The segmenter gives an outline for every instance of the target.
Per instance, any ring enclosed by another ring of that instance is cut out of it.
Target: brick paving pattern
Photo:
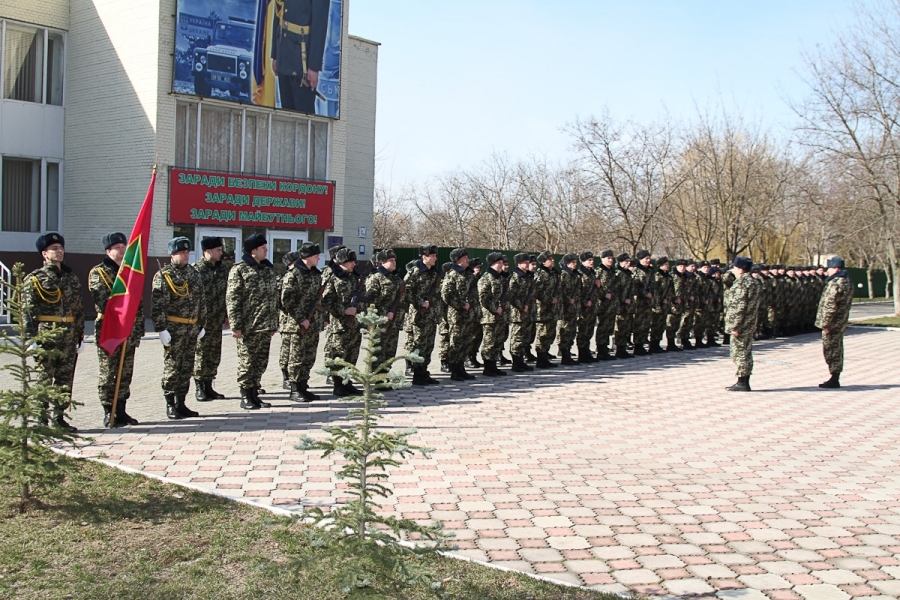
[[[459,555],[602,590],[680,597],[703,595],[744,599],[900,598],[900,392],[900,332],[853,328],[846,339],[847,368],[840,391],[821,391],[815,386],[827,376],[818,335],[758,343],[752,395],[723,392],[735,376],[725,348],[655,356],[457,384],[442,376],[443,385],[389,392],[385,427],[418,427],[417,442],[436,449],[431,459],[414,458],[390,474],[394,495],[383,507],[397,516],[440,522],[456,534]],[[337,463],[293,448],[302,432],[320,436],[319,427],[345,417],[349,403],[329,397],[310,405],[291,404],[281,390],[275,354],[264,382],[274,407],[250,413],[238,409],[233,341],[226,337],[219,388],[231,398],[204,404],[188,402],[206,418],[167,422],[158,383],[162,354],[157,340],[143,341],[129,411],[142,425],[111,431],[96,429],[102,415],[95,393],[96,354],[93,345],[82,355],[76,379],[76,396],[88,405],[76,411],[74,423],[96,439],[82,454],[230,495],[294,510],[341,501],[343,485],[332,476]],[[312,380],[316,392],[325,392],[322,375]]]

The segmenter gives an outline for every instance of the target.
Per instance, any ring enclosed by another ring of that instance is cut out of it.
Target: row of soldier
[[[280,368],[292,400],[307,402],[320,399],[308,385],[322,330],[326,331],[325,359],[340,357],[356,363],[362,338],[355,314],[370,305],[389,320],[381,342],[381,361],[396,355],[400,329],[406,330],[406,352],[416,351],[424,362],[406,365],[414,386],[439,384],[428,370],[438,332],[441,365],[455,382],[474,378],[465,368],[481,368],[484,376],[506,376],[499,366],[511,362],[514,373],[556,367],[550,345],[557,343],[562,366],[663,352],[674,351],[715,346],[724,321],[723,293],[733,276],[716,261],[671,261],[642,250],[634,257],[605,250],[596,262],[593,253],[565,254],[558,268],[551,252],[515,255],[512,266],[504,253],[489,253],[484,264],[461,247],[452,251],[448,264],[438,267],[436,245],[419,246],[419,258],[399,270],[393,250],[379,252],[369,275],[358,272],[356,253],[342,246],[329,249],[329,261],[322,272],[317,267],[321,250],[309,242],[285,257],[287,272],[280,278],[269,260],[266,236],[257,233],[244,240],[242,259],[229,269],[222,261],[223,239],[212,237],[201,240],[202,258],[190,265],[191,241],[181,236],[168,242],[170,260],[153,278],[151,316],[165,353],[161,384],[170,420],[199,416],[185,404],[192,377],[198,402],[225,398],[212,387],[221,361],[222,328],[230,326],[238,352],[237,380],[243,409],[254,410],[271,406],[261,398],[261,379],[268,366],[271,338],[277,330],[281,335]],[[45,264],[26,278],[26,301],[32,308],[31,328],[63,327],[58,350],[47,355],[41,366],[51,382],[71,387],[78,352],[83,348],[84,319],[79,280],[64,263],[64,240],[59,233],[47,233],[36,242]],[[789,334],[810,329],[823,279],[812,269],[760,265],[753,275],[763,280],[758,336]],[[98,347],[100,370],[98,389],[106,426],[110,423],[119,353],[126,352],[114,419],[119,426],[138,423],[126,411],[136,350],[144,334],[143,308],[139,309],[129,341],[111,356]],[[95,336],[99,339],[106,303],[124,255],[126,239],[123,233],[110,233],[101,240],[107,257],[89,273],[88,284],[97,314]],[[333,395],[340,397],[358,394],[352,382],[332,373]],[[52,407],[56,424],[71,428],[63,416],[67,406]],[[502,352],[508,340],[512,360]]]

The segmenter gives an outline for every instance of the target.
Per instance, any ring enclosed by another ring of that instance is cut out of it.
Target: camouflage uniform
[[[474,304],[474,299],[472,291],[475,284],[474,273],[454,262],[441,284],[441,301],[446,307],[448,338],[447,361],[452,374],[455,369],[461,369],[469,351],[468,337],[471,331],[471,324],[476,313],[472,308]],[[469,304],[469,309],[465,308],[465,304]]]
[[[329,315],[329,322],[324,352],[326,359],[341,358],[351,364],[355,364],[358,359],[362,337],[360,327],[355,317],[346,315],[345,310],[355,305],[357,309],[361,310],[359,299],[362,292],[359,275],[354,271],[346,272],[338,265],[333,265],[332,274],[328,279],[323,294],[323,306]]]
[[[625,347],[630,340],[633,327],[634,311],[633,299],[634,295],[632,290],[633,276],[631,271],[627,268],[618,268],[616,276],[616,286],[619,293],[619,311],[616,319],[615,342],[616,346],[624,353]]]
[[[654,279],[655,300],[652,311],[650,338],[652,351],[657,352],[661,350],[660,344],[667,330],[667,322],[675,295],[673,278],[671,272],[658,269],[655,274]]]
[[[215,263],[204,258],[191,265],[199,274],[203,287],[206,310],[206,335],[197,342],[196,349],[194,375],[195,379],[202,382],[212,382],[216,377],[218,367],[221,361],[222,335],[222,330],[227,318],[227,313],[225,299],[227,289],[229,273],[222,261]]]
[[[576,344],[579,354],[579,360],[586,362],[591,362],[590,344],[594,334],[597,317],[597,309],[598,287],[595,282],[597,278],[593,270],[581,264],[578,268],[578,272],[580,280],[580,293],[579,302],[580,308],[578,316],[578,328],[576,340]]]
[[[848,326],[849,314],[852,303],[853,289],[846,271],[840,271],[834,275],[827,278],[818,306],[815,326],[822,329],[822,335],[824,355],[831,375],[839,375],[843,369],[843,336]]]
[[[123,346],[125,351],[117,403],[117,419],[125,410],[126,401],[130,398],[130,385],[133,376],[135,351],[145,333],[144,321],[143,302],[139,305],[131,334],[125,344],[119,346],[111,356],[100,347],[103,317],[113,284],[118,274],[119,267],[111,258],[105,257],[102,263],[92,268],[88,277],[88,285],[95,307],[97,315],[94,334],[97,346],[99,368],[98,393],[102,406],[108,409],[112,407],[119,362],[122,357]]]
[[[606,360],[609,355],[608,351],[611,337],[615,334],[616,315],[619,309],[619,300],[617,295],[615,266],[608,268],[601,264],[595,268],[595,277],[601,281],[601,286],[598,292],[598,301],[597,312],[598,318],[595,338],[599,358]],[[608,293],[611,297],[607,298]]]
[[[666,321],[667,350],[671,351],[679,349],[676,343],[677,333],[682,321],[684,308],[687,297],[687,292],[689,288],[686,273],[680,272],[676,269],[671,272],[672,280],[672,298]]]
[[[543,354],[549,354],[550,348],[556,337],[557,323],[560,312],[559,296],[560,276],[559,271],[539,265],[534,275],[535,290],[534,295],[535,300],[533,318],[536,323],[536,350],[539,356]]]
[[[238,355],[237,382],[241,390],[255,390],[261,388],[261,379],[267,368],[271,339],[278,326],[278,312],[276,306],[278,295],[278,278],[271,262],[264,260],[257,262],[248,253],[243,256],[242,260],[233,266],[228,277],[226,299],[228,319],[233,331],[241,331],[241,338],[236,339]]]
[[[288,355],[286,361],[286,366],[289,381],[295,384],[308,382],[311,369],[315,362],[323,316],[321,311],[322,283],[322,274],[317,267],[307,268],[303,263],[298,261],[297,265],[286,272],[282,280],[280,295],[280,330],[283,337],[287,341]],[[305,320],[309,320],[309,327],[305,330],[301,324]]]
[[[726,315],[725,330],[730,333],[737,330],[737,336],[732,335],[730,342],[730,356],[737,366],[737,377],[750,377],[753,368],[752,345],[760,299],[760,282],[748,273],[737,278],[726,294]]]
[[[193,372],[197,337],[205,323],[206,311],[202,281],[197,271],[188,265],[177,265],[169,263],[154,275],[152,286],[152,302],[151,315],[155,331],[167,331],[171,336],[171,343],[164,347],[164,367],[161,384],[165,396],[184,397],[189,390],[191,377]]]
[[[409,307],[404,324],[407,337],[405,348],[408,354],[417,351],[423,362],[419,364],[427,371],[430,362],[435,340],[436,328],[441,316],[440,285],[441,278],[437,267],[427,267],[421,259],[416,261],[412,268],[406,276],[406,286],[405,299]],[[425,301],[429,302],[428,308],[423,308]]]
[[[77,359],[77,349],[84,338],[84,314],[80,282],[70,268],[63,263],[58,269],[51,261],[46,261],[43,267],[28,274],[24,280],[22,299],[24,304],[31,307],[26,330],[27,335],[33,336],[42,331],[58,328],[63,330],[53,342],[44,344],[45,355],[37,360],[41,382],[64,387],[70,399]],[[69,406],[69,402],[52,407],[53,417],[60,420]]]
[[[634,348],[638,355],[643,354],[644,345],[648,343],[651,327],[654,307],[653,286],[654,274],[651,267],[645,267],[641,264],[638,264],[633,274],[632,281],[633,315],[632,327]]]
[[[713,311],[714,305],[714,292],[711,279],[708,274],[698,270],[695,274],[695,291],[696,305],[694,313],[693,330],[695,340],[697,347],[705,347],[704,336],[708,328],[712,326]]]
[[[448,309],[446,303],[442,302],[441,309],[440,320],[437,329],[438,356],[441,363],[442,371],[446,371],[445,367],[448,361],[448,357],[450,344],[450,332],[448,320]],[[453,263],[449,262],[442,264],[442,284],[445,281]],[[439,288],[435,295],[440,295],[441,291]]]
[[[519,356],[523,359],[530,346],[531,330],[534,326],[531,313],[531,305],[533,297],[534,285],[533,275],[516,267],[511,277],[508,290],[510,331],[510,352],[514,359]]]
[[[579,317],[581,310],[581,280],[578,268],[571,270],[564,264],[560,264],[560,287],[559,296],[561,305],[558,323],[558,346],[562,357],[567,360],[571,353],[572,346],[576,339]]]
[[[690,337],[694,325],[695,313],[698,301],[698,289],[697,276],[685,270],[684,279],[684,291],[683,304],[680,323],[676,335],[681,342],[683,348],[691,348]]]
[[[481,349],[481,355],[484,360],[495,362],[499,360],[505,340],[504,332],[508,316],[505,309],[505,281],[502,275],[488,267],[478,282],[478,300],[482,308],[482,317],[483,339]],[[504,309],[498,314],[500,308]]]
[[[399,330],[396,326],[400,321],[399,309],[402,300],[399,296],[403,280],[395,273],[380,265],[366,280],[365,294],[370,305],[376,309],[379,315],[386,316],[390,312],[394,313],[393,320],[388,322],[386,328],[379,341],[381,348],[375,363],[376,367],[385,361],[394,358],[396,354],[399,336]],[[405,294],[405,285],[403,293]]]

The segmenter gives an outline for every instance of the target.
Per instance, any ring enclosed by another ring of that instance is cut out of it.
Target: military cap
[[[682,258],[683,259],[677,259],[675,264],[677,265],[675,266],[686,266],[688,261],[687,260]]]
[[[719,266],[722,264],[721,263],[720,259],[716,258],[714,258],[709,260],[709,262],[711,266]]]
[[[336,252],[334,260],[339,264],[350,262],[355,262],[357,259],[356,253],[348,248],[344,247]]]
[[[767,264],[761,263],[763,264],[759,264],[760,270],[764,270],[763,271],[769,270],[769,265]]]
[[[309,242],[304,242],[300,247],[298,253],[300,258],[308,258],[312,256],[320,254],[320,248],[317,244]]]
[[[827,268],[832,268],[845,269],[845,262],[841,257],[835,256],[828,259],[827,264]]]
[[[614,257],[614,251],[610,249],[605,249],[607,250],[602,251],[600,255],[601,258]]]
[[[690,265],[696,266],[697,264],[695,260],[693,259],[687,259],[687,263],[686,261],[687,266],[692,266]]]
[[[643,250],[638,251],[635,258],[638,260],[651,256],[651,253],[647,250],[643,249]]]
[[[719,267],[715,265],[712,265],[709,272],[709,275],[712,276],[719,274],[721,271]]]
[[[223,238],[219,237],[207,237],[202,237],[201,244],[201,249],[205,251],[224,246]]]
[[[505,254],[502,255],[502,260],[503,262],[508,264],[509,262],[509,257]]]
[[[708,267],[710,266],[710,262],[705,260],[699,263],[698,266],[702,268],[703,267]]]
[[[656,261],[657,266],[658,266],[669,263],[669,259],[665,256],[664,256],[657,258]]]
[[[450,260],[453,262],[457,262],[462,258],[468,256],[468,252],[466,248],[456,248],[450,252]]]
[[[533,254],[532,253],[529,257],[530,262],[537,262],[537,255]]]
[[[734,266],[744,271],[748,271],[752,268],[753,264],[751,259],[747,257],[739,257],[734,258]]]
[[[579,257],[579,256],[574,253],[571,252],[566,254],[563,257],[563,263],[568,264],[574,261],[578,261]]]
[[[388,248],[381,251],[377,254],[378,260],[381,263],[391,259],[396,259],[396,255],[394,249]]]
[[[542,264],[553,257],[553,254],[549,251],[542,251],[536,258],[537,262],[541,263]]]
[[[435,245],[421,245],[418,251],[420,256],[425,256],[433,254],[437,254],[439,248]]]
[[[636,267],[639,265],[639,261],[635,259],[628,259],[629,265],[629,267]]]
[[[265,235],[261,233],[257,233],[251,235],[244,239],[243,244],[243,248],[244,252],[250,252],[262,246],[267,244],[267,240]]]
[[[489,266],[493,265],[504,260],[505,256],[501,253],[497,252],[492,252],[486,257],[486,261]]]
[[[622,262],[630,259],[628,253],[623,253],[619,255],[615,259],[617,263],[621,263]]]
[[[338,251],[347,247],[343,245],[338,245],[332,247],[328,249],[329,257],[332,260],[334,260],[336,256]]]
[[[471,268],[473,268],[482,266],[482,261],[479,257],[475,257],[470,259],[469,266]]]
[[[285,266],[289,266],[297,261],[300,255],[298,251],[294,251],[283,254],[282,261]]]
[[[191,242],[187,237],[181,236],[173,239],[168,242],[167,246],[169,254],[173,254],[184,251],[191,251]]]
[[[579,259],[583,262],[594,257],[593,253],[590,251],[585,251],[580,254]]]
[[[35,243],[36,247],[39,252],[43,252],[48,247],[53,244],[61,244],[64,248],[65,244],[64,236],[56,232],[50,232],[38,237]]]
[[[530,262],[530,255],[526,253],[519,253],[514,256],[514,260],[516,264],[518,264]]]
[[[127,244],[127,239],[124,233],[118,232],[105,234],[102,239],[102,243],[105,251],[117,244]]]
[[[449,272],[452,267],[454,263],[452,262],[444,262],[442,266],[442,271],[445,275]]]

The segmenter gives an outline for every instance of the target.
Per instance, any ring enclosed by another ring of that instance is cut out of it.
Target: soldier
[[[602,252],[600,256],[600,265],[595,267],[595,275],[600,284],[598,294],[596,338],[597,360],[606,361],[614,359],[609,352],[610,337],[615,334],[615,322],[619,304],[615,289],[616,277],[614,258],[614,253],[610,248]]]
[[[243,243],[243,255],[241,261],[235,264],[229,272],[226,297],[227,313],[232,330],[232,335],[236,340],[238,355],[237,382],[241,393],[241,409],[252,410],[271,407],[270,403],[261,401],[259,397],[262,377],[268,366],[271,339],[278,326],[278,279],[272,263],[266,259],[268,254],[267,241],[264,234],[259,233],[248,236]]]
[[[634,356],[643,356],[649,354],[644,345],[649,343],[654,305],[654,291],[653,287],[654,279],[651,254],[648,250],[639,250],[636,256],[638,262],[633,273],[632,284],[633,309],[634,313],[633,322],[633,334]]]
[[[273,20],[272,42],[271,47],[272,69],[278,77],[278,82],[281,101],[281,108],[314,114],[319,72],[322,70],[328,26],[329,8],[330,4],[329,0],[283,0],[282,8]]]
[[[151,313],[154,329],[159,332],[159,339],[164,348],[164,367],[161,384],[167,407],[167,418],[178,419],[200,416],[186,406],[185,401],[194,367],[196,341],[205,336],[206,307],[202,282],[199,273],[188,264],[191,241],[185,237],[177,237],[167,242],[171,261],[155,274],[152,283],[152,304]]]
[[[698,285],[696,273],[696,263],[692,260],[687,260],[684,273],[685,297],[684,295],[681,321],[676,335],[680,339],[682,350],[691,350],[696,347],[690,342],[690,336],[694,325],[695,313],[699,299],[698,292]]]
[[[656,271],[654,278],[655,301],[652,310],[649,353],[662,353],[661,342],[666,332],[667,319],[674,296],[674,286],[670,272],[670,267],[668,258],[664,256],[656,260]]]
[[[381,349],[375,361],[376,367],[396,356],[399,336],[399,329],[397,325],[402,322],[401,306],[404,298],[406,285],[402,278],[396,276],[396,255],[393,249],[385,249],[375,255],[380,266],[374,270],[366,281],[365,295],[371,305],[377,310],[378,314],[387,318],[388,322],[379,342]]]
[[[23,304],[31,307],[25,333],[31,338],[39,332],[57,327],[63,330],[54,341],[43,343],[44,355],[36,359],[40,374],[40,381],[49,385],[61,386],[69,400],[52,406],[53,421],[56,426],[74,432],[78,431],[65,420],[65,411],[69,408],[77,356],[83,349],[84,327],[84,314],[80,283],[70,268],[64,264],[65,250],[65,240],[59,233],[51,232],[37,238],[36,247],[43,257],[43,266],[25,276],[22,298]],[[45,405],[45,410],[51,407]]]
[[[286,367],[290,390],[290,400],[308,402],[320,399],[318,395],[309,390],[310,371],[315,362],[321,328],[322,298],[324,291],[321,272],[317,267],[321,250],[317,244],[304,242],[297,253],[297,259],[293,266],[285,273],[280,286],[280,329],[283,339],[283,347],[287,347]]]
[[[405,349],[407,353],[417,352],[424,362],[409,367],[413,371],[412,385],[433,385],[439,383],[427,372],[434,346],[436,329],[441,315],[440,289],[441,277],[437,268],[437,245],[424,245],[419,248],[419,258],[405,277],[407,285],[405,295],[409,308],[406,315],[405,328],[407,335]]]
[[[478,283],[478,300],[481,306],[481,320],[483,331],[483,340],[481,348],[481,356],[484,363],[483,375],[492,377],[508,375],[507,373],[498,369],[497,363],[505,340],[503,333],[506,323],[506,314],[504,306],[506,298],[506,286],[502,273],[504,261],[504,254],[493,252],[486,257],[487,270]]]
[[[464,363],[469,346],[467,335],[470,330],[469,323],[475,313],[472,308],[474,298],[472,292],[476,284],[473,274],[468,270],[469,262],[468,251],[464,248],[457,248],[450,252],[451,267],[442,283],[441,290],[441,299],[446,308],[448,336],[448,351],[447,358],[451,380],[462,381],[476,378],[475,376],[466,372]]]
[[[143,306],[142,300],[135,316],[132,332],[125,344],[119,346],[113,354],[109,355],[99,344],[104,314],[110,294],[126,251],[127,238],[124,233],[116,232],[103,236],[102,242],[107,255],[100,264],[92,268],[88,277],[88,286],[94,303],[97,316],[95,322],[94,336],[97,343],[99,369],[98,392],[101,404],[104,410],[103,427],[109,427],[119,363],[122,359],[122,369],[114,422],[115,426],[137,425],[138,421],[126,413],[126,404],[130,394],[130,384],[133,376],[135,351],[145,332]]]
[[[538,265],[534,275],[534,307],[532,316],[535,324],[536,348],[536,367],[541,369],[554,368],[559,366],[551,362],[550,348],[556,336],[557,322],[559,315],[559,297],[560,275],[555,268],[555,259],[550,251],[544,251],[536,257]]]
[[[449,373],[450,369],[448,361],[449,345],[449,337],[450,335],[448,323],[447,304],[442,302],[440,320],[437,331],[438,338],[440,369],[441,373]],[[453,262],[449,261],[441,265],[442,281],[445,281],[447,276],[451,269]]]
[[[500,343],[500,348],[499,361],[501,365],[510,365],[512,361],[503,354],[503,349],[510,336],[510,325],[508,299],[504,295],[504,309],[506,312],[500,332],[500,336],[498,339]],[[504,281],[504,290],[508,293],[511,277],[511,273],[509,269],[509,257],[503,253],[502,257],[501,274]]]
[[[673,287],[671,304],[666,321],[666,326],[667,352],[682,351],[682,348],[677,345],[676,341],[677,333],[682,321],[684,308],[688,286],[686,272],[687,259],[677,259],[675,263],[675,270],[672,276],[672,281]]]
[[[578,320],[581,310],[581,277],[578,269],[579,263],[579,256],[573,253],[568,253],[563,256],[560,272],[560,288],[559,297],[563,299],[558,320],[558,346],[560,351],[561,365],[569,366],[577,364],[572,358],[571,349],[577,334]]]
[[[713,293],[712,308],[712,317],[707,329],[706,337],[708,346],[713,347],[722,347],[717,341],[718,332],[724,329],[724,325],[722,320],[724,316],[722,311],[723,297],[724,292],[722,282],[721,271],[718,266],[711,265],[710,270],[710,277],[712,284]]]
[[[531,317],[531,304],[534,293],[534,279],[529,270],[530,256],[525,253],[520,253],[514,256],[515,267],[511,276],[508,291],[509,309],[508,316],[511,324],[510,333],[510,350],[513,364],[511,370],[515,372],[533,371],[535,368],[526,363],[526,353],[530,336],[530,329],[533,325]]]
[[[616,348],[615,359],[628,359],[633,357],[626,349],[631,336],[633,324],[633,304],[631,259],[627,253],[623,253],[616,257],[616,261],[619,267],[616,276],[616,288],[619,293],[619,309],[616,319],[615,342]]]
[[[696,348],[705,348],[709,345],[704,341],[704,336],[707,330],[711,325],[714,292],[711,280],[709,276],[710,263],[704,260],[700,262],[695,273],[695,286],[696,305],[693,324],[694,344]]]
[[[281,334],[281,346],[279,354],[279,366],[283,377],[282,389],[292,390],[291,381],[288,371],[288,365],[291,352],[290,344],[297,339],[293,336],[284,335],[286,328],[293,328],[293,324],[287,322],[288,316],[283,310],[281,303],[281,299],[283,294],[283,287],[289,272],[294,268],[299,258],[299,252],[293,251],[287,253],[282,256],[282,261],[285,267],[285,271],[279,279],[278,288],[278,293],[276,305],[279,315],[279,325],[278,329]]]
[[[852,305],[853,289],[843,259],[836,256],[827,261],[827,278],[818,305],[815,326],[821,329],[824,355],[830,374],[830,379],[820,384],[819,388],[834,389],[840,388],[840,376],[843,369],[843,336],[848,326],[849,314]]]
[[[536,337],[536,332],[537,326],[533,319],[534,315],[536,301],[532,293],[529,309],[529,313],[531,317],[530,325],[527,331],[527,336],[524,355],[526,362],[535,363],[538,357],[533,353],[531,349],[534,344]],[[528,272],[532,279],[534,285],[534,279],[537,269],[538,264],[537,259],[537,255],[531,254],[529,257]]]
[[[751,391],[749,381],[753,368],[752,347],[760,297],[760,283],[749,274],[752,267],[751,259],[744,257],[737,257],[731,270],[735,277],[735,281],[728,291],[726,321],[725,328],[730,334],[730,356],[737,366],[738,381],[725,389],[729,391]]]
[[[594,334],[597,317],[597,297],[600,284],[594,271],[594,257],[592,252],[586,251],[579,256],[581,264],[578,271],[580,279],[580,309],[578,317],[578,331],[576,339],[576,345],[578,349],[578,362],[582,364],[589,364],[595,362],[590,349],[591,340]]]
[[[215,391],[212,386],[221,360],[222,329],[227,320],[227,313],[225,299],[228,280],[228,271],[222,262],[224,244],[221,237],[207,237],[201,240],[201,247],[203,251],[203,258],[191,265],[199,273],[203,286],[206,309],[206,329],[210,332],[197,342],[194,374],[196,399],[201,402],[224,398],[225,396]]]
[[[323,306],[330,314],[325,347],[325,359],[341,358],[351,364],[355,364],[358,358],[362,338],[360,327],[355,317],[364,299],[363,295],[365,282],[361,280],[355,271],[357,259],[356,253],[348,248],[343,248],[336,253],[332,273],[327,282],[322,298]],[[337,374],[338,370],[333,368],[331,372],[333,383],[333,395],[340,397],[353,396],[361,393],[350,380],[345,380]]]
[[[483,337],[483,331],[481,325],[481,306],[477,299],[477,282],[480,278],[482,273],[482,262],[479,257],[470,258],[469,267],[475,280],[473,299],[471,302],[474,313],[471,319],[470,325],[468,359],[465,366],[474,369],[483,368],[483,364],[478,361],[476,355],[480,347]]]

